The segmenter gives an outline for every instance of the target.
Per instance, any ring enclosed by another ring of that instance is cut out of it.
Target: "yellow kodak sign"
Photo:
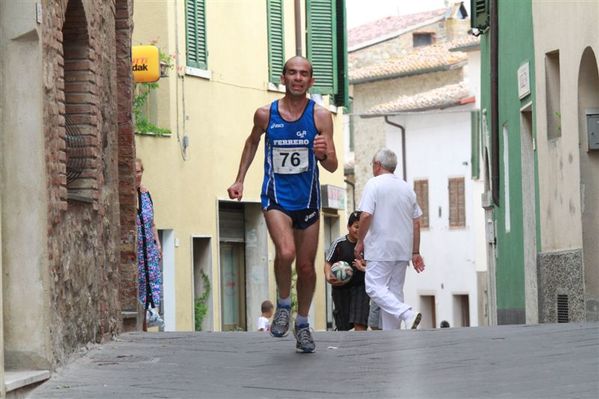
[[[160,68],[159,51],[157,47],[150,45],[140,45],[132,47],[132,69],[135,83],[154,82],[160,79]]]

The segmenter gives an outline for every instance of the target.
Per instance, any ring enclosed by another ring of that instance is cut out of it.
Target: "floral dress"
[[[136,216],[137,236],[138,286],[139,284],[138,297],[146,309],[152,305],[157,309],[160,303],[162,279],[160,265],[160,258],[158,248],[155,242],[152,228],[154,215],[152,199],[148,191],[144,192],[138,191],[138,208]]]

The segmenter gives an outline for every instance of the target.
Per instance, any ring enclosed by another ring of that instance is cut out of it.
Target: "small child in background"
[[[347,331],[353,329],[357,331],[366,331],[369,313],[369,298],[365,290],[365,277],[366,261],[355,259],[354,250],[358,238],[360,211],[354,211],[349,215],[347,226],[348,234],[337,238],[331,245],[326,254],[324,272],[326,280],[333,287],[331,292],[334,306],[333,314],[337,331]],[[345,284],[337,280],[331,272],[331,266],[338,261],[345,261],[353,267],[353,277]]]
[[[257,324],[258,331],[263,331],[270,332],[270,319],[273,314],[274,307],[273,303],[269,300],[264,300],[261,305],[261,315],[258,319]]]

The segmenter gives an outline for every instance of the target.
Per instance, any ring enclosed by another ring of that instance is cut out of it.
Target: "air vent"
[[[558,323],[568,323],[569,321],[568,295],[557,295],[557,319]]]

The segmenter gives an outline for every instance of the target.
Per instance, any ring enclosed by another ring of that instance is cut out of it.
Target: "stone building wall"
[[[92,0],[63,0],[47,3],[44,12],[42,47],[44,86],[43,118],[49,199],[48,206],[48,257],[50,278],[51,342],[54,364],[59,363],[80,345],[91,341],[99,342],[117,333],[121,324],[121,302],[126,302],[120,295],[122,275],[135,281],[131,256],[134,251],[134,195],[134,149],[130,110],[131,106],[130,48],[132,6],[130,0],[100,2]],[[71,182],[68,176],[79,171],[79,176]]]
[[[413,33],[432,33],[434,36],[434,43],[444,43],[447,39],[445,32],[445,21],[442,20],[419,28],[391,39],[377,43],[377,44],[357,50],[351,52],[348,59],[350,68],[360,68],[385,60],[401,57],[402,54],[413,49]]]
[[[136,156],[133,119],[131,106],[133,94],[133,89],[131,72],[131,50],[133,23],[133,2],[129,0],[116,0],[116,49],[118,121],[118,163],[119,185],[120,222],[121,232],[120,251],[119,296],[122,314],[137,314],[138,307],[137,290],[136,225],[135,215],[137,204],[137,199],[135,193],[135,160]],[[132,317],[123,317],[123,331],[141,329],[142,318]]]

